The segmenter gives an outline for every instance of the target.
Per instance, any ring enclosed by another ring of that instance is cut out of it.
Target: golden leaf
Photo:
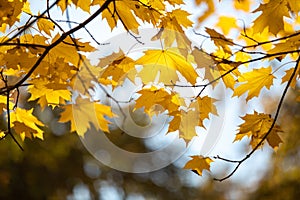
[[[110,107],[105,105],[94,102],[92,102],[88,99],[83,99],[79,97],[78,97],[75,104],[71,104],[63,106],[64,110],[61,114],[59,121],[60,122],[66,122],[70,121],[71,123],[71,132],[76,131],[78,135],[83,137],[86,132],[91,126],[91,124],[94,125],[97,130],[101,130],[105,132],[109,132],[108,125],[110,123],[104,116],[110,117],[114,117],[115,116],[112,112]]]
[[[169,49],[167,50],[150,50],[144,51],[145,55],[140,58],[135,62],[138,64],[143,65],[143,69],[139,73],[139,75],[142,79],[144,83],[146,83],[154,81],[159,71],[160,72],[159,77],[159,81],[166,84],[170,84],[174,83],[178,80],[178,76],[176,71],[180,72],[184,78],[192,84],[195,84],[198,76],[195,70],[191,64],[182,56],[179,54]]]
[[[230,30],[236,28],[238,28],[236,21],[236,18],[232,17],[224,16],[220,16],[219,19],[218,23],[216,25],[217,27],[221,28],[222,32],[226,35],[229,34]]]
[[[194,170],[194,172],[200,176],[202,176],[203,170],[211,171],[210,170],[210,164],[214,161],[208,157],[198,156],[191,156],[192,160],[189,161],[185,164],[184,169],[189,169]]]
[[[283,17],[288,17],[289,15],[289,11],[287,5],[287,1],[285,0],[272,0],[265,4],[261,4],[254,12],[262,11],[261,15],[257,18],[254,22],[253,28],[255,33],[259,32],[263,32],[263,30],[267,27],[269,28],[269,32],[273,33],[276,36],[279,31],[284,29],[284,26]]]
[[[37,22],[38,29],[41,31],[43,31],[50,36],[51,36],[51,32],[49,31],[53,31],[55,27],[54,23],[51,21],[47,19],[43,18],[39,18]]]
[[[240,96],[248,91],[249,91],[246,99],[247,101],[251,99],[256,96],[258,96],[262,88],[266,87],[268,90],[272,86],[275,76],[271,74],[272,68],[270,67],[263,68],[263,67],[259,69],[254,69],[253,71],[247,72],[241,75],[238,79],[238,80],[241,84],[237,86],[234,90],[233,96]]]
[[[11,126],[16,132],[16,133],[20,135],[23,141],[27,136],[29,138],[36,137],[43,140],[43,132],[38,126],[44,127],[43,126],[45,125],[35,117],[32,113],[33,113],[33,109],[29,110],[21,109],[22,108],[17,108],[12,112],[10,114],[11,122]]]
[[[239,132],[238,132],[234,141],[240,140],[247,135],[250,139],[251,137],[250,143],[252,147],[253,148],[254,148],[258,145],[269,130],[274,120],[275,119],[272,119],[270,115],[265,114],[261,113],[257,113],[255,110],[254,114],[248,114],[243,117],[244,123],[239,126]],[[282,131],[279,125],[276,124],[273,128],[269,135],[267,136],[266,140],[271,147],[276,151],[279,146],[279,144],[283,142],[278,134],[278,133]]]

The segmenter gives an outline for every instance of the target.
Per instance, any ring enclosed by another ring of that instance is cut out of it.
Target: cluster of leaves
[[[276,122],[285,96],[289,87],[295,89],[300,75],[299,64],[299,34],[296,30],[300,24],[300,5],[294,0],[273,0],[258,4],[250,0],[234,0],[234,8],[248,13],[253,7],[257,7],[253,12],[259,14],[249,26],[238,26],[236,17],[220,16],[216,26],[219,30],[205,28],[205,34],[195,32],[195,34],[211,40],[216,48],[211,54],[200,47],[194,47],[184,32],[193,26],[193,22],[188,18],[191,14],[181,8],[185,5],[182,0],[138,0],[134,1],[96,0],[91,1],[75,0],[57,0],[51,3],[47,1],[46,10],[36,15],[32,13],[28,1],[1,1],[1,18],[0,59],[1,76],[0,89],[0,111],[7,121],[7,130],[1,130],[1,137],[4,138],[9,135],[20,145],[14,135],[20,135],[22,139],[35,137],[43,139],[43,123],[33,115],[33,110],[27,110],[18,104],[21,88],[30,94],[28,101],[35,101],[43,109],[48,106],[64,108],[59,122],[71,122],[71,130],[84,137],[85,132],[90,128],[90,124],[98,123],[101,130],[109,132],[109,118],[116,117],[110,107],[94,100],[89,92],[95,82],[100,83],[102,92],[113,101],[121,103],[112,97],[106,88],[110,86],[112,90],[123,84],[125,77],[133,82],[137,77],[141,79],[143,87],[138,92],[139,96],[135,101],[135,109],[144,108],[145,112],[150,116],[166,113],[171,117],[168,132],[179,131],[179,137],[184,139],[187,144],[197,135],[196,127],[204,127],[204,121],[209,119],[211,115],[217,115],[217,107],[213,104],[216,100],[204,92],[209,86],[213,88],[220,83],[233,92],[233,96],[246,98],[247,102],[260,95],[263,88],[269,89],[274,83],[276,69],[257,64],[263,61],[285,61],[293,64],[282,78],[282,82],[286,84],[274,117],[267,113],[251,112],[241,118],[245,121],[239,127],[235,140],[240,140],[246,136],[250,138],[251,151],[241,160],[234,161],[217,156],[213,158],[201,156],[192,156],[192,160],[187,163],[185,168],[194,170],[201,176],[203,168],[208,170],[214,158],[237,163],[235,170],[222,180],[230,177],[243,162],[265,143],[276,149],[282,141],[278,133],[283,131]],[[86,53],[92,52],[96,49],[88,42],[83,42],[72,35],[79,30],[85,30],[94,42],[98,43],[90,33],[86,26],[100,15],[112,30],[121,24],[128,33],[140,44],[139,28],[149,24],[158,31],[151,39],[161,41],[161,49],[147,49],[139,58],[132,58],[121,50],[100,60],[97,66],[90,64],[86,58]],[[199,25],[214,13],[218,3],[211,0],[195,0],[197,6],[206,5],[207,9],[198,19]],[[90,15],[80,23],[69,20],[69,9],[72,5]],[[200,88],[199,92],[188,101],[175,90],[179,87],[186,88]],[[57,7],[68,16],[68,20],[54,20],[50,10]],[[22,25],[18,25],[21,16],[27,16],[28,20]],[[229,36],[234,30],[240,35],[236,38],[230,40]],[[60,23],[76,25],[66,28]],[[75,118],[83,119],[80,124],[76,123]],[[206,71],[203,76],[198,69]],[[91,109],[96,111],[91,114]]]

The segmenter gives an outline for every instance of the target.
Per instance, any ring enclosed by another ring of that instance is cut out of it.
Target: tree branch
[[[281,97],[275,114],[274,119],[268,131],[257,145],[253,148],[251,152],[247,154],[244,158],[238,161],[234,161],[229,159],[222,158],[218,156],[214,157],[214,158],[222,160],[227,162],[231,162],[238,163],[237,165],[232,172],[228,175],[222,178],[215,178],[213,179],[221,182],[229,178],[235,173],[242,163],[252,156],[256,150],[260,147],[269,135],[274,127],[278,118],[278,117],[284,101],[284,99],[287,93],[291,83],[293,80],[295,76],[299,66],[300,60],[300,54],[297,60],[295,67],[291,76],[285,88]]]

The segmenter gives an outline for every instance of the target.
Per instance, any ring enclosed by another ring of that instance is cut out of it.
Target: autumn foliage
[[[108,87],[112,91],[124,84],[125,80],[135,83],[136,79],[141,80],[137,98],[127,100],[136,102],[133,110],[142,109],[150,117],[164,113],[169,116],[168,134],[176,134],[188,144],[197,135],[196,127],[206,128],[204,122],[214,116],[218,116],[218,108],[215,103],[223,100],[213,98],[207,90],[222,85],[235,96],[248,102],[258,97],[263,102],[262,93],[270,89],[275,83],[275,79],[279,79],[284,86],[279,99],[277,108],[274,113],[260,113],[255,110],[250,110],[241,117],[243,123],[238,126],[234,142],[240,141],[245,137],[249,138],[250,151],[242,160],[232,160],[219,156],[193,155],[184,167],[202,175],[202,170],[210,170],[210,164],[218,160],[236,164],[234,171],[227,176],[218,180],[224,180],[231,176],[244,161],[265,144],[276,150],[282,142],[280,135],[284,129],[277,123],[280,111],[288,89],[298,90],[297,84],[300,75],[299,64],[300,35],[298,30],[300,25],[300,3],[295,0],[266,0],[261,3],[251,0],[234,0],[229,6],[228,1],[199,0],[191,1],[195,6],[207,8],[202,12],[190,14],[182,0],[123,0],[119,1],[113,0],[60,0],[43,2],[45,9],[38,12],[32,12],[34,6],[25,0],[0,1],[0,95],[0,111],[7,124],[0,134],[3,141],[7,137],[11,137],[22,150],[21,140],[37,138],[43,140],[43,130],[45,126],[34,113],[32,109],[26,109],[20,100],[22,96],[31,95],[24,101],[37,103],[43,110],[47,107],[62,109],[59,122],[70,123],[70,130],[83,137],[94,122],[100,125],[96,128],[109,134],[112,119],[118,117],[109,105],[94,99],[90,92],[98,82],[101,91],[109,99],[120,106],[124,102],[112,97]],[[119,51],[102,57],[96,66],[88,61],[87,54],[96,51],[97,45],[106,45],[97,41],[90,32],[88,25],[95,20],[105,21],[111,30],[122,27],[141,46],[144,41],[139,37],[140,29],[150,26],[157,31],[150,40],[161,43],[160,49],[145,49],[140,56],[130,56],[130,52]],[[209,27],[198,29],[202,24],[216,13],[215,8],[220,4],[225,5],[249,17],[252,21],[246,21],[233,17],[219,15],[217,23]],[[81,21],[75,23],[70,16],[70,9],[75,7],[89,15]],[[187,35],[187,30],[193,30],[193,35],[212,44],[209,50],[200,43],[194,45]],[[177,89],[194,88],[197,92],[192,97],[186,98]],[[87,41],[73,35],[79,31],[85,31],[89,37]],[[58,8],[60,13],[68,18],[57,19],[51,11]],[[76,123],[76,118],[82,119],[80,124]],[[198,15],[197,21],[190,19]],[[94,114],[89,113],[94,110]]]

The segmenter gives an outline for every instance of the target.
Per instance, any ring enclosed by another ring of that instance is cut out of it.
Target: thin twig
[[[263,143],[272,131],[275,125],[277,120],[284,101],[284,99],[287,93],[291,83],[293,80],[295,76],[299,66],[300,60],[300,56],[299,56],[296,62],[296,64],[292,74],[285,88],[281,97],[275,114],[274,119],[268,131],[260,141],[252,150],[251,152],[247,154],[244,158],[238,161],[234,161],[229,159],[222,158],[217,156],[216,159],[220,159],[227,162],[233,162],[238,163],[237,165],[231,173],[224,177],[219,179],[220,178],[215,178],[213,179],[221,182],[231,177],[236,171],[244,161],[245,161],[252,156],[252,155]]]

